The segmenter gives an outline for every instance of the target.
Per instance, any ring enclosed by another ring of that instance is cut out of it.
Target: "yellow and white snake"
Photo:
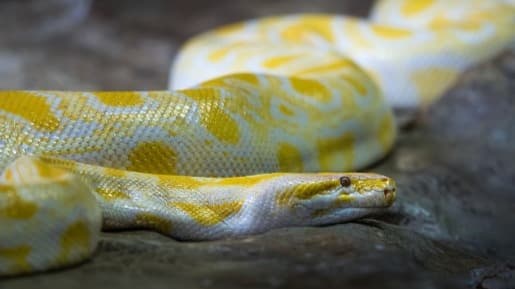
[[[444,0],[384,0],[377,3],[369,20],[331,15],[295,15],[265,18],[226,26],[201,35],[189,41],[180,52],[173,66],[171,85],[176,91],[115,92],[0,91],[0,272],[0,276],[39,271],[73,264],[91,257],[102,229],[152,229],[178,239],[189,240],[215,239],[262,232],[279,227],[328,224],[355,219],[391,205],[395,198],[395,183],[391,178],[371,173],[343,173],[361,168],[385,156],[394,144],[396,131],[392,108],[418,108],[435,100],[464,69],[497,53],[513,41],[515,6],[514,1]]]

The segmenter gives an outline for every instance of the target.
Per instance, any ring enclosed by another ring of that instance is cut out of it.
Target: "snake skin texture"
[[[432,102],[445,91],[465,68],[494,55],[513,42],[514,1],[484,1],[388,0],[377,2],[369,20],[332,15],[289,15],[253,20],[220,28],[196,37],[185,44],[173,65],[170,81],[172,91],[88,92],[38,91],[0,91],[0,269],[0,276],[40,271],[74,264],[89,258],[95,250],[101,229],[150,229],[181,240],[207,240],[259,233],[278,227],[331,224],[359,218],[390,206],[396,198],[396,186],[392,178],[372,173],[345,173],[360,169],[384,157],[394,145],[397,130],[392,108],[419,108]]]

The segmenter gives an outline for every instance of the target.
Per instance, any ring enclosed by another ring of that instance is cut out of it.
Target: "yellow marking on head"
[[[435,0],[415,0],[417,1],[410,0],[406,0],[408,1],[404,1],[404,5],[402,6],[401,11],[404,15],[409,17],[419,13],[423,11],[433,4]]]
[[[45,131],[54,131],[59,128],[60,123],[59,119],[52,113],[50,105],[47,102],[45,97],[36,95],[33,93],[25,91],[8,91],[0,93],[0,109],[16,115],[25,119],[31,123],[37,129]]]
[[[130,196],[125,192],[119,190],[115,190],[111,188],[98,188],[94,191],[104,199],[108,201],[111,201],[125,199],[130,199]]]
[[[338,137],[321,139],[317,141],[318,152],[320,168],[322,171],[343,170],[345,171],[353,168],[354,158],[354,154],[355,138],[353,134],[349,132],[350,133],[345,133]]]
[[[103,103],[110,106],[134,106],[142,104],[143,100],[141,96],[138,92],[123,91],[119,91],[113,92],[104,91],[102,92],[95,92],[94,95]]]
[[[392,114],[387,113],[382,119],[376,131],[376,136],[383,149],[383,152],[388,152],[392,145],[395,140],[396,132],[396,127],[394,118]]]
[[[170,205],[178,208],[186,213],[193,219],[200,224],[206,226],[211,226],[219,223],[223,221],[230,216],[235,214],[241,210],[244,201],[233,201],[219,204],[210,204],[200,205],[191,203],[183,202],[176,202],[170,203]]]
[[[328,180],[324,181],[320,181],[311,183],[303,183],[291,186],[280,192],[276,196],[276,201],[278,205],[283,206],[290,206],[295,204],[295,199],[307,200],[319,195],[326,193],[328,190],[336,188],[340,186],[338,180]]]
[[[17,194],[16,190],[13,186],[5,185],[0,185],[0,193],[2,193],[3,198],[3,202],[0,206],[0,216],[3,216],[7,218],[17,219],[24,220],[32,218],[37,212],[38,208],[36,203],[24,200],[19,196]]]
[[[267,68],[273,69],[288,63],[289,62],[296,60],[301,56],[299,55],[284,55],[286,56],[281,56],[273,57],[268,59],[263,62],[263,66]]]
[[[290,78],[290,82],[292,86],[297,92],[306,96],[311,97],[321,102],[328,102],[331,98],[331,92],[323,85],[319,82],[315,80],[292,77]]]
[[[23,245],[16,247],[4,248],[0,247],[0,259],[7,259],[11,264],[9,271],[24,272],[30,270],[30,266],[27,260],[28,255],[31,251],[31,247],[27,245]]]
[[[326,208],[315,210],[311,215],[313,218],[322,217],[332,212],[336,209],[340,208],[343,204],[352,202],[355,198],[354,196],[347,194],[342,193],[336,198],[335,202],[328,207]]]
[[[200,115],[200,121],[203,127],[204,127],[215,137],[221,142],[234,145],[238,143],[240,139],[239,127],[236,121],[221,108],[222,104],[218,91],[214,90],[183,90],[181,92],[198,102],[200,107],[199,111]]]
[[[373,25],[371,29],[377,35],[381,37],[391,39],[406,38],[411,36],[412,34],[410,30],[399,28],[389,27],[387,26]]]
[[[328,17],[312,16],[303,16],[293,24],[285,28],[281,33],[282,38],[288,41],[292,41],[296,43],[301,43],[307,41],[314,35],[320,36],[324,39],[329,42],[334,42],[334,37],[331,26],[332,22],[332,18]]]
[[[458,73],[455,69],[437,67],[433,67],[431,68],[427,68],[412,72],[411,77],[412,80],[415,84],[420,97],[423,104],[427,104],[432,103],[447,89],[453,84],[457,77]]]
[[[337,198],[337,203],[348,203],[354,200],[355,198],[354,196],[346,194],[340,194]]]
[[[302,156],[299,150],[294,146],[288,143],[281,143],[278,148],[277,155],[278,162],[279,166],[279,170],[284,172],[289,171],[303,171],[303,161]]]
[[[65,231],[61,234],[60,243],[60,252],[55,261],[58,264],[68,264],[72,261],[76,261],[81,260],[85,257],[89,256],[93,244],[91,244],[91,235],[88,227],[83,221],[79,220],[75,222],[70,224]]]
[[[135,217],[135,223],[137,227],[154,229],[161,233],[168,234],[172,231],[172,225],[171,221],[153,214],[152,213],[148,213],[144,212],[146,213],[138,213]]]
[[[394,186],[395,188],[395,181],[392,179],[386,177],[380,178],[382,177],[378,177],[376,178],[352,178],[352,185],[356,192],[362,194],[372,190],[382,190],[390,186]]]
[[[129,159],[131,163],[126,169],[142,172],[149,173],[168,174],[172,174],[176,172],[176,166],[177,156],[172,147],[163,142],[158,141],[144,142],[138,144],[129,154]]]

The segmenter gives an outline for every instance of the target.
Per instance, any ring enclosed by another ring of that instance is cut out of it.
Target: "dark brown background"
[[[73,10],[68,2],[89,2],[89,0],[21,0],[3,0],[0,4],[0,35],[4,35],[0,41],[0,88],[92,90],[123,90],[127,89],[148,90],[164,89],[167,87],[168,69],[175,53],[183,41],[195,34],[220,25],[249,18],[274,14],[298,12],[324,12],[347,13],[366,15],[371,1],[331,1],[327,0],[315,1],[304,0],[296,1],[238,1],[220,0],[214,1],[204,0],[170,1],[160,0],[141,1],[135,0],[124,1],[120,0],[94,1],[86,18],[78,23],[74,20],[68,24],[44,30],[42,23],[54,21]]]

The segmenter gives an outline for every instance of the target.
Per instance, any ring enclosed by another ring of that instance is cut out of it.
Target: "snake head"
[[[325,173],[321,174],[300,174],[294,177],[277,197],[277,202],[279,206],[287,206],[292,210],[294,210],[300,222],[314,224],[326,224],[351,220],[365,216],[392,205],[396,197],[396,185],[394,180],[385,176],[373,173]]]

